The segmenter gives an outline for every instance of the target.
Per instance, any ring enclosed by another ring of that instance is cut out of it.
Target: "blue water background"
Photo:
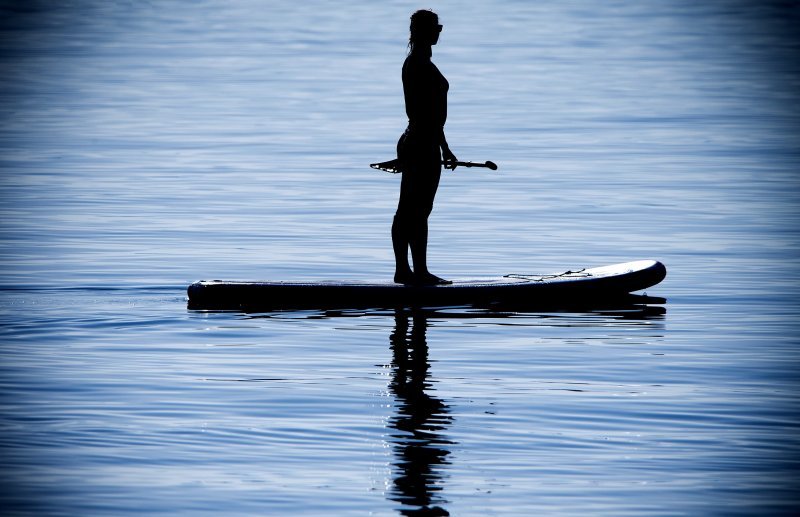
[[[390,159],[405,120],[399,71],[406,49],[409,1],[0,2],[0,240],[0,393],[1,505],[7,515],[411,515],[427,505],[460,515],[782,515],[798,509],[798,368],[800,75],[797,2],[691,1],[637,2],[431,2],[445,27],[433,59],[451,83],[447,137],[458,158],[499,163],[498,172],[475,169],[445,173],[431,220],[430,269],[443,277],[550,272],[651,257],[667,264],[668,278],[647,293],[669,298],[663,317],[604,312],[491,314],[464,308],[439,310],[408,321],[390,311],[209,313],[186,310],[185,287],[197,279],[390,279],[393,269],[389,232],[400,178],[367,168],[370,162]],[[398,341],[427,345],[410,385],[393,351]]]

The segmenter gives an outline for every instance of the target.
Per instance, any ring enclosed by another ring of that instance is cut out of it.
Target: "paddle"
[[[381,170],[392,173],[399,173],[403,171],[400,168],[400,159],[394,159],[384,162],[370,164],[370,168]],[[483,163],[458,161],[454,162],[444,161],[441,163],[447,166],[453,165],[470,168],[473,167],[480,167],[487,168],[491,170],[497,170],[498,166],[492,161],[487,161]]]

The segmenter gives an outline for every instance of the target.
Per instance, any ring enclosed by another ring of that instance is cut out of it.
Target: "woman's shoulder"
[[[404,73],[429,73],[434,66],[429,58],[411,53],[406,58],[403,65],[403,69]]]

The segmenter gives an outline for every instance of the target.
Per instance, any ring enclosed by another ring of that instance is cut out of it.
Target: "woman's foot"
[[[400,284],[407,285],[416,284],[416,278],[410,269],[406,271],[397,271],[394,276],[394,282]]]
[[[415,283],[418,285],[428,286],[435,285],[449,285],[453,282],[436,276],[428,272],[423,274],[417,275]]]

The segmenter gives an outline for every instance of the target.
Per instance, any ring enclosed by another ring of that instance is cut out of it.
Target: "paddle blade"
[[[393,173],[399,173],[401,172],[399,159],[394,159],[388,161],[370,164],[371,168],[388,172]]]

